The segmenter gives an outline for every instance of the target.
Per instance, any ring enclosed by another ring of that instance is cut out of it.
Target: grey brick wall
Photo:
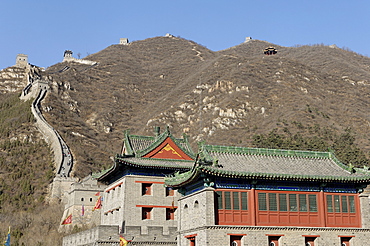
[[[351,246],[369,246],[370,230],[368,229],[322,228],[275,227],[254,227],[213,226],[209,227],[202,227],[192,230],[181,232],[178,239],[178,246],[189,246],[189,240],[185,237],[188,235],[196,235],[196,245],[211,246],[230,245],[230,234],[242,235],[247,234],[242,237],[242,246],[268,246],[268,235],[281,235],[279,242],[279,246],[295,246],[304,245],[305,241],[305,236],[311,235],[317,237],[315,241],[315,246],[319,246],[340,245],[341,236],[348,236],[352,237],[350,241]]]

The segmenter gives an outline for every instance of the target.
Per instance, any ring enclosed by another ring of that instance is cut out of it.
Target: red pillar
[[[257,206],[256,195],[255,188],[252,188],[250,194],[251,194],[250,203],[250,212],[251,220],[250,220],[252,225],[256,226],[257,224]]]
[[[319,193],[318,206],[319,218],[320,222],[320,226],[322,227],[326,227],[326,210],[325,201],[324,192],[321,190]]]

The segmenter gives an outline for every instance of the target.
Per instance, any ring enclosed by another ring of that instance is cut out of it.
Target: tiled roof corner
[[[128,155],[132,155],[134,154],[130,141],[129,136],[130,136],[129,132],[130,134],[130,130],[128,129],[124,131],[124,143],[126,150],[126,151]]]
[[[92,173],[92,178],[97,179],[99,179],[111,170],[113,166],[112,167],[101,171],[96,173]]]

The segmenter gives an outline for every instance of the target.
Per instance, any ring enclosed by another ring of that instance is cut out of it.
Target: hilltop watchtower
[[[118,44],[127,45],[129,44],[129,42],[128,38],[120,38],[120,43]]]
[[[72,56],[73,52],[70,50],[65,50],[64,53],[64,57],[63,62],[68,61],[74,60],[74,58]]]
[[[244,43],[246,43],[252,40],[252,37],[246,37]]]
[[[28,62],[28,55],[24,54],[18,54],[16,58],[16,63],[15,65],[16,67],[25,68],[29,65]]]

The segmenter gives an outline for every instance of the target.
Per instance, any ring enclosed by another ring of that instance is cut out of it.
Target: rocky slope
[[[370,59],[355,53],[334,47],[319,45],[295,47],[283,47],[263,41],[253,40],[222,51],[215,52],[188,40],[172,37],[157,37],[131,43],[127,45],[112,45],[101,51],[85,58],[98,62],[98,66],[90,66],[73,63],[60,63],[48,68],[46,72],[54,78],[54,89],[52,94],[43,105],[48,119],[62,134],[70,144],[77,160],[75,175],[82,176],[103,166],[107,167],[112,162],[108,159],[120,150],[124,130],[129,128],[135,134],[152,134],[153,127],[169,125],[174,135],[188,133],[195,147],[197,141],[204,140],[211,144],[251,146],[253,137],[257,134],[266,134],[274,129],[282,133],[287,127],[292,135],[304,126],[326,128],[338,135],[350,127],[356,136],[356,142],[366,154],[369,150],[369,116],[368,112],[370,85]],[[276,56],[263,56],[263,49],[269,46],[274,46],[279,50]],[[71,68],[59,73],[67,64]]]
[[[111,165],[111,158],[120,151],[124,130],[129,129],[135,134],[153,134],[153,127],[169,125],[174,135],[188,134],[195,150],[197,141],[203,140],[211,144],[249,146],[281,146],[291,148],[326,149],[330,147],[347,149],[350,154],[361,156],[363,151],[367,156],[370,149],[369,138],[370,117],[368,113],[370,89],[370,58],[331,46],[318,45],[295,47],[283,47],[263,41],[253,40],[222,51],[214,52],[192,41],[174,37],[157,37],[122,45],[113,45],[85,58],[99,63],[93,66],[76,63],[57,63],[39,74],[51,81],[51,90],[42,104],[42,111],[48,121],[63,137],[71,149],[75,159],[73,175],[83,177],[91,172],[98,171]],[[21,68],[11,67],[0,71],[0,205],[1,237],[5,235],[10,220],[12,225],[12,241],[20,245],[50,245],[62,236],[55,231],[60,219],[60,209],[58,205],[48,206],[45,200],[48,185],[53,177],[53,167],[50,151],[34,126],[28,102],[22,102],[17,98],[27,82],[27,72]],[[279,50],[276,56],[264,56],[262,49],[273,45]],[[354,138],[356,145],[351,147]]]
[[[0,238],[3,239],[8,231],[8,227],[11,226],[11,239],[12,245],[58,245],[54,241],[60,241],[61,235],[56,231],[62,214],[61,208],[58,202],[54,203],[51,207],[47,198],[49,186],[54,176],[54,167],[50,150],[42,136],[34,125],[34,120],[31,110],[31,100],[26,102],[19,99],[20,93],[27,83],[28,74],[24,68],[10,67],[0,71]]]

